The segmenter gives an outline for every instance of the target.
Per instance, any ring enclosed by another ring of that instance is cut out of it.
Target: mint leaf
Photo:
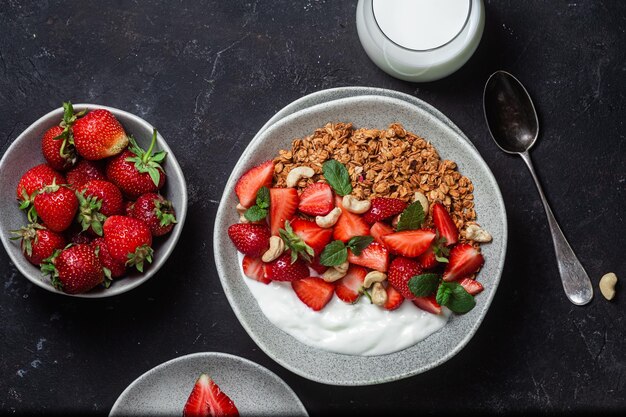
[[[323,175],[332,188],[333,188],[338,195],[343,196],[352,193],[352,187],[348,171],[344,165],[335,160],[327,160],[322,166]]]
[[[441,305],[447,305],[451,295],[452,291],[452,290],[449,285],[448,287],[449,282],[442,282],[439,286],[437,290],[436,297],[436,302]]]
[[[396,231],[411,230],[415,230],[421,228],[424,221],[425,215],[423,208],[420,202],[416,201],[408,206],[402,213],[396,227]]]
[[[298,256],[310,263],[314,254],[314,250],[301,238],[293,231],[289,221],[285,221],[285,229],[279,229],[279,235],[282,239],[287,247],[291,250],[291,263],[296,262]]]
[[[355,256],[360,256],[361,252],[366,248],[373,242],[374,238],[371,236],[355,236],[349,240],[347,246],[352,252]]]
[[[409,280],[408,285],[410,291],[417,297],[424,297],[429,296],[436,292],[441,278],[440,274],[429,273],[414,276]]]
[[[453,312],[461,314],[466,313],[473,309],[476,303],[473,296],[467,292],[463,286],[456,282],[448,283],[451,288],[450,296],[446,305]]]
[[[256,205],[263,209],[266,209],[270,207],[270,193],[268,188],[264,186],[262,187],[261,187],[257,193],[256,200]]]
[[[252,222],[256,222],[266,218],[267,214],[267,210],[256,205],[255,205],[251,207],[243,214],[245,218]]]
[[[327,245],[322,252],[320,258],[320,264],[327,266],[337,266],[343,264],[347,259],[348,255],[347,248],[341,240],[335,240]]]

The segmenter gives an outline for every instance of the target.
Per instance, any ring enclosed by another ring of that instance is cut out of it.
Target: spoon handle
[[[571,302],[577,305],[584,305],[591,301],[593,294],[593,289],[588,275],[574,253],[557,222],[544,194],[538,178],[535,172],[528,152],[522,152],[520,155],[528,167],[534,180],[546,212],[548,221],[550,228],[559,271],[565,293]]]

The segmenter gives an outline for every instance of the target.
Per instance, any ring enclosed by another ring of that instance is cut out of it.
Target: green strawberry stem
[[[78,220],[81,225],[83,232],[90,228],[99,236],[103,235],[102,225],[106,219],[106,216],[101,213],[102,200],[94,196],[85,197],[85,191],[78,193],[77,191],[76,195],[79,201],[79,207]]]
[[[153,249],[149,245],[145,244],[144,245],[137,247],[134,253],[129,253],[127,262],[126,260],[126,265],[132,267],[134,266],[138,271],[143,273],[144,266],[144,262],[152,263],[153,257]]]
[[[62,283],[59,279],[59,274],[57,269],[55,265],[55,261],[62,251],[57,248],[51,256],[43,260],[40,266],[40,270],[44,276],[50,276],[51,282],[54,288],[62,291],[63,287]]]
[[[177,221],[173,211],[173,207],[171,201],[167,200],[163,202],[159,201],[155,199],[155,207],[154,212],[157,218],[160,222],[160,226],[164,227],[173,224],[177,223]]]
[[[130,162],[134,162],[134,165],[138,172],[143,173],[148,173],[154,184],[158,187],[161,179],[161,174],[159,171],[164,172],[164,171],[160,164],[168,154],[164,151],[160,151],[153,154],[152,152],[156,143],[157,135],[157,130],[153,128],[153,134],[150,146],[146,152],[140,147],[132,136],[129,137],[130,145],[130,150],[135,156],[126,158],[126,161]]]
[[[17,236],[10,237],[10,240],[22,239],[23,243],[23,250],[28,256],[32,256],[32,245],[38,243],[38,237],[37,230],[43,230],[46,228],[41,225],[37,223],[33,223],[22,227],[18,230],[11,230],[10,232]]]

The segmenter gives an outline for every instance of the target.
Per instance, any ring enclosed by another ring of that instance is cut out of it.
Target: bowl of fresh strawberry
[[[106,297],[122,293],[136,287],[154,275],[168,258],[177,243],[186,216],[187,202],[186,184],[180,167],[169,147],[157,130],[144,120],[130,113],[113,108],[89,104],[73,105],[69,102],[32,123],[9,147],[0,162],[0,190],[4,196],[15,196],[3,200],[0,221],[0,238],[12,261],[24,276],[39,287],[61,294],[91,298]]]

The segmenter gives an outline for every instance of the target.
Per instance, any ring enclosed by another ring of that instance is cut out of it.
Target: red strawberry
[[[432,295],[427,297],[417,297],[412,300],[415,305],[421,309],[434,314],[441,314],[441,306],[437,303],[435,295]]]
[[[116,155],[123,151],[128,145],[129,139],[120,123],[110,111],[103,109],[97,109],[89,112],[84,116],[74,122],[72,129],[74,140],[74,144],[78,153],[84,158],[90,160],[97,160]]]
[[[434,268],[438,265],[438,260],[437,262],[436,256],[432,248],[429,248],[429,249],[418,257],[418,261],[423,269],[426,270]]]
[[[207,374],[201,374],[196,382],[190,395],[188,398],[183,410],[183,417],[210,417],[214,416],[233,417],[239,416],[239,413],[234,403],[218,386]]]
[[[156,128],[153,132],[152,140],[149,149],[146,151],[139,147],[134,138],[130,137],[130,147],[126,150],[110,159],[107,164],[106,169],[106,175],[109,181],[113,182],[122,192],[126,196],[133,200],[146,193],[152,192],[156,192],[164,186],[166,175],[160,164],[166,158],[167,154],[165,151],[160,151],[153,154],[153,150],[156,143],[157,133]]]
[[[468,278],[464,278],[459,281],[459,283],[469,294],[474,295],[478,294],[484,290],[484,288],[481,283],[475,280],[475,279]]]
[[[321,310],[332,299],[335,289],[334,284],[325,281],[318,277],[306,277],[291,282],[292,288],[300,300],[309,307],[315,311]]]
[[[399,199],[393,198],[384,198],[380,197],[372,199],[370,209],[363,215],[363,219],[370,225],[383,220],[387,219],[403,212],[407,205],[407,203]]]
[[[50,185],[45,187],[36,194],[33,204],[35,212],[45,225],[49,229],[56,232],[61,232],[67,229],[72,223],[76,214],[79,204],[75,192],[64,185],[58,185],[54,182]],[[31,213],[29,213],[29,218],[31,217]]]
[[[78,244],[65,249],[55,251],[54,255],[46,260],[41,266],[42,272],[47,275],[51,276],[52,283],[54,287],[69,294],[85,293],[105,281],[105,277],[102,266],[95,251],[94,247],[88,244]]]
[[[331,241],[333,233],[332,229],[325,229],[318,226],[315,222],[306,220],[299,218],[294,218],[290,223],[294,233],[299,236],[303,241],[313,249],[316,255],[320,255],[326,245]]]
[[[317,256],[312,259],[312,260],[309,265],[314,271],[321,275],[322,274],[328,269],[328,267],[320,263],[320,258],[321,257]]]
[[[130,211],[130,216],[144,221],[149,227],[154,236],[162,236],[170,232],[176,222],[175,213],[171,202],[159,194],[151,193],[147,193],[139,197],[133,205]]]
[[[422,269],[420,265],[416,260],[402,257],[397,257],[390,264],[388,272],[388,282],[407,299],[412,300],[416,298],[409,289],[408,282],[413,276],[419,275],[422,273]]]
[[[319,183],[314,183],[307,186],[300,195],[300,202],[298,208],[301,212],[313,216],[326,216],[334,208],[333,193],[330,186],[326,183],[318,182]]]
[[[77,159],[74,147],[64,135],[64,128],[58,125],[52,127],[44,133],[42,140],[42,153],[48,164],[54,169],[61,171],[66,170],[74,165]]]
[[[341,197],[337,196],[335,200],[336,206],[342,209],[342,213],[334,227],[333,236],[334,240],[341,240],[345,243],[354,236],[364,236],[370,234],[369,226],[359,215],[349,212],[343,208]]]
[[[235,192],[239,199],[240,204],[247,208],[255,204],[257,192],[264,186],[270,188],[272,184],[272,180],[274,172],[274,164],[272,160],[269,160],[250,169],[240,177],[235,187]]]
[[[79,210],[78,219],[84,231],[90,229],[97,235],[102,236],[102,224],[107,217],[114,215],[118,215],[123,213],[123,199],[120,190],[111,182],[100,180],[91,180],[83,186],[81,192],[77,194],[79,202]]]
[[[129,200],[125,200],[123,204],[124,209],[123,211],[126,216],[132,217],[132,212],[134,204],[134,202]]]
[[[400,292],[397,291],[392,285],[388,285],[386,289],[387,295],[387,300],[383,307],[387,310],[394,310],[400,307],[402,303],[403,303],[405,299]]]
[[[394,233],[394,229],[390,226],[385,223],[381,222],[376,222],[371,226],[370,230],[370,234],[375,238],[376,242],[381,243],[379,244],[384,244],[381,238],[382,236]]]
[[[127,266],[136,267],[139,272],[143,272],[144,262],[152,263],[153,249],[151,248],[152,242],[152,236],[149,228],[143,221],[126,216],[114,215],[107,218],[103,225],[104,238],[110,254],[114,261],[119,262],[123,262]]]
[[[113,259],[111,255],[107,244],[104,238],[100,237],[93,240],[91,244],[94,248],[98,248],[98,257],[104,269],[105,268],[104,272],[108,279],[123,277],[126,273],[126,267],[125,262],[119,262]]]
[[[91,161],[82,159],[66,173],[67,183],[71,185],[76,190],[80,190],[84,184],[92,180],[106,180],[106,179],[103,161]]]
[[[45,164],[40,164],[30,169],[21,177],[16,190],[17,199],[21,201],[27,201],[32,198],[32,194],[46,186],[50,185],[54,182],[57,184],[65,184],[66,180],[64,176]]]
[[[249,278],[263,283],[264,284],[268,284],[272,281],[266,277],[265,278],[264,265],[263,261],[259,258],[252,257],[245,255],[242,261],[242,266],[244,274]]]
[[[81,243],[88,244],[92,242],[94,236],[92,234],[83,232],[82,228],[78,222],[73,222],[68,229],[65,230],[63,234],[68,242],[71,243],[77,244]]]
[[[466,243],[457,245],[451,250],[450,255],[449,262],[444,271],[443,278],[444,281],[454,281],[468,276],[478,271],[484,263],[484,258],[478,249],[469,244]]]
[[[271,234],[272,236],[279,235],[279,229],[284,228],[285,221],[293,218],[297,210],[299,198],[295,188],[270,188],[270,218]]]
[[[64,248],[67,242],[62,235],[49,230],[35,222],[18,230],[12,231],[16,236],[11,238],[12,240],[21,239],[21,248],[24,255],[33,265],[40,265],[43,260],[53,255],[55,250]]]
[[[291,254],[287,252],[275,260],[264,265],[265,275],[268,279],[279,281],[293,281],[299,279],[304,278],[309,276],[309,270],[305,262],[299,258],[293,263],[291,261]]]
[[[350,265],[346,275],[336,282],[335,292],[342,301],[349,303],[354,303],[359,299],[362,294],[364,278],[367,274],[367,270],[360,266],[354,265]]]
[[[267,225],[257,224],[250,224],[238,223],[231,225],[228,229],[228,235],[239,252],[252,257],[260,257],[269,247],[270,231]]]
[[[382,245],[376,242],[373,242],[363,250],[359,256],[354,255],[350,249],[348,252],[348,260],[350,263],[370,268],[378,271],[385,272],[387,271],[389,263],[389,254],[387,249]]]
[[[426,251],[435,237],[435,233],[426,229],[422,229],[420,230],[407,230],[383,236],[381,238],[386,247],[393,252],[406,257],[415,257],[420,255]]]
[[[433,221],[437,230],[439,231],[440,236],[445,237],[446,239],[445,245],[450,246],[456,244],[458,240],[459,232],[448,211],[441,203],[438,202],[433,205],[432,211]]]

